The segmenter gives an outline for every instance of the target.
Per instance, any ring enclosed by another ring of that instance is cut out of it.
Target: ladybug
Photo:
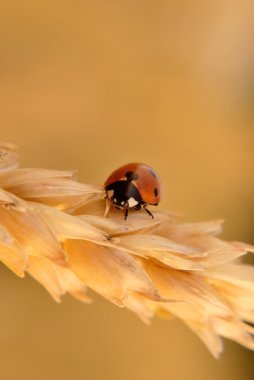
[[[105,198],[118,209],[125,210],[125,221],[127,218],[129,209],[139,210],[142,208],[153,218],[154,218],[153,214],[147,209],[147,205],[158,205],[161,197],[161,185],[157,174],[154,169],[147,165],[142,163],[129,163],[117,169],[109,176],[104,185],[106,193]]]

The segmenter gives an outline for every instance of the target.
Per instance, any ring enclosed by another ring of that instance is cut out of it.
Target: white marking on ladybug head
[[[108,198],[112,198],[114,194],[114,190],[108,190],[107,193]]]
[[[114,203],[117,203],[117,199],[115,197],[113,200]]]
[[[128,202],[129,208],[135,207],[138,203],[133,197],[132,197],[128,199]]]
[[[126,203],[123,201],[121,201],[121,205],[124,205]]]

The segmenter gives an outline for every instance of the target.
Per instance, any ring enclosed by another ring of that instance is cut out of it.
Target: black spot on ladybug
[[[155,172],[151,169],[149,169],[150,174],[156,179],[157,179],[157,176]]]
[[[154,194],[157,198],[158,194],[158,189],[156,188],[154,188]]]
[[[137,180],[139,177],[137,174],[131,171],[129,171],[125,173],[125,178],[126,176],[128,182],[129,181]]]

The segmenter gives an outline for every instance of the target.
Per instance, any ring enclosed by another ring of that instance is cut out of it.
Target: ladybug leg
[[[145,207],[143,207],[146,212],[154,219],[154,215]]]
[[[127,219],[128,215],[129,208],[127,207],[125,210],[125,221]]]

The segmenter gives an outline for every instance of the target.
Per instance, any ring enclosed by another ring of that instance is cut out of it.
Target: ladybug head
[[[141,197],[139,192],[133,183],[129,181],[124,180],[120,180],[113,183],[105,187],[106,192],[106,196],[116,208],[121,209],[131,208],[140,209],[142,204],[144,203]]]

